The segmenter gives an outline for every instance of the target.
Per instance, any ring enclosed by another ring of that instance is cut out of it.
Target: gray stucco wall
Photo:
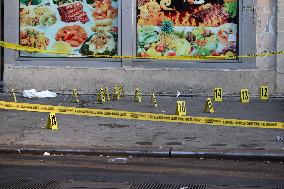
[[[274,71],[260,70],[236,70],[232,71],[228,70],[198,70],[176,69],[153,70],[131,69],[101,69],[83,68],[79,69],[69,68],[16,68],[14,67],[9,69],[9,87],[15,88],[19,86],[21,90],[33,88],[40,89],[50,89],[56,91],[61,91],[66,92],[71,89],[76,88],[82,92],[89,93],[96,92],[100,87],[107,86],[112,87],[118,83],[124,83],[127,94],[133,94],[136,87],[139,87],[143,93],[149,93],[154,91],[163,94],[175,94],[177,90],[187,94],[211,94],[214,87],[223,87],[224,93],[234,95],[238,94],[241,88],[248,88],[254,94],[258,93],[258,87],[265,84],[271,87],[271,91],[275,92],[275,76]],[[12,78],[21,78],[21,80],[17,79]]]
[[[28,67],[16,66],[7,62],[5,63],[4,81],[6,90],[13,88],[19,91],[26,89],[35,88],[38,90],[53,90],[59,92],[67,92],[71,89],[76,88],[82,93],[94,93],[101,87],[105,86],[112,87],[118,83],[124,83],[127,94],[133,94],[136,87],[140,87],[143,93],[148,94],[154,91],[163,94],[175,94],[177,90],[181,91],[186,94],[194,94],[211,95],[214,87],[222,87],[224,90],[224,94],[231,95],[237,95],[241,88],[249,88],[251,95],[258,95],[260,85],[269,85],[270,93],[274,95],[284,95],[284,66],[278,62],[282,62],[283,56],[273,57],[258,57],[256,60],[256,69],[237,69],[235,70],[221,69],[214,70],[210,69],[155,69],[133,68],[129,67],[125,68],[102,69],[90,68],[51,67]],[[256,13],[257,31],[256,35],[257,43],[257,53],[262,53],[268,51],[282,50],[284,46],[279,37],[284,36],[284,30],[277,26],[281,20],[279,20],[280,8],[284,6],[284,0],[257,0],[255,8]]]
[[[277,20],[277,51],[283,51],[284,49],[284,11],[283,13],[284,7],[284,0],[278,0]],[[277,65],[276,69],[277,75],[277,92],[283,94],[284,92],[284,55],[278,55],[277,58]]]

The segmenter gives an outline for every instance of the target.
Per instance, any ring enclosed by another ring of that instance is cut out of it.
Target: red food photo
[[[55,36],[56,41],[64,41],[68,43],[73,47],[79,47],[87,38],[87,34],[85,30],[80,26],[79,25],[76,25],[72,26],[66,26],[62,28],[57,32],[56,37]]]
[[[86,12],[84,11],[83,6],[80,1],[75,3],[69,4],[67,5],[63,5],[59,7],[58,8],[59,13],[63,22],[74,22],[79,21],[84,24],[85,23],[89,21],[89,19]]]

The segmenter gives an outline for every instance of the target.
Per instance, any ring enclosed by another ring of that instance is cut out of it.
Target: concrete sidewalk
[[[21,149],[70,151],[85,152],[109,152],[118,151],[155,152],[169,152],[171,148],[173,153],[176,152],[199,152],[224,154],[237,153],[256,154],[260,155],[267,154],[281,155],[284,158],[284,141],[277,141],[277,136],[284,138],[284,130],[278,129],[244,128],[236,127],[214,126],[200,125],[129,120],[81,116],[63,115],[57,114],[57,120],[59,123],[59,131],[53,131],[45,129],[48,113],[42,113],[26,112],[10,110],[1,110],[0,119],[1,123],[0,132],[0,148],[4,151]],[[107,109],[174,114],[177,100],[185,100],[187,104],[187,115],[199,116],[242,119],[268,121],[275,121],[284,122],[284,98],[278,98],[270,99],[264,102],[252,97],[250,104],[241,104],[238,98],[232,97],[224,98],[222,103],[214,103],[215,110],[214,114],[203,113],[206,97],[174,97],[158,96],[158,109],[150,106],[150,97],[143,97],[142,103],[133,103],[133,96],[128,96],[118,101],[113,101],[103,104],[96,104],[97,95],[86,95],[80,96],[81,103],[77,104],[71,103],[71,95],[59,95],[58,97],[50,99],[28,99],[17,95],[18,102],[55,105],[83,107],[103,109]],[[9,96],[1,93],[0,100],[9,101]]]

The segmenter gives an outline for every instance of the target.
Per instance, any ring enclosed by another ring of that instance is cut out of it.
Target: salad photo
[[[237,41],[238,35],[238,0],[204,0],[201,4],[199,1],[195,4],[194,0],[183,1],[179,0],[174,1],[170,0],[137,0],[137,56],[142,57],[169,56],[223,56],[236,56],[238,51]]]
[[[64,54],[44,54],[36,52],[20,52],[20,56],[25,57],[86,57],[94,55],[101,55],[105,54],[110,55],[117,55],[118,31],[118,4],[117,0],[19,0],[20,5],[19,12],[20,17],[19,20],[20,29],[19,44],[26,46],[56,51]]]
[[[21,31],[20,32],[20,45],[22,45],[30,47],[37,48],[41,49],[46,50],[50,40],[46,37],[45,33],[38,31],[34,29],[26,29]]]

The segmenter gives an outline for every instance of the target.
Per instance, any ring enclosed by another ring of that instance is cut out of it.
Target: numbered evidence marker
[[[16,95],[15,94],[15,90],[13,88],[11,91],[11,98],[13,102],[17,102]]]
[[[240,99],[241,103],[249,103],[249,94],[248,89],[241,89],[240,95]]]
[[[138,88],[136,88],[134,98],[134,102],[138,102],[141,103],[142,99],[140,91]]]
[[[121,97],[125,97],[125,95],[124,88],[122,84],[120,84],[119,87],[119,92]]]
[[[176,108],[176,115],[181,116],[185,116],[186,114],[186,105],[185,101],[177,101]]]
[[[116,84],[114,87],[114,91],[112,96],[113,100],[119,100],[120,98],[120,93],[119,88]]]
[[[154,107],[155,107],[159,106],[157,104],[157,100],[155,94],[156,93],[152,93],[150,104],[150,105],[154,105]]]
[[[105,103],[106,100],[105,95],[103,88],[100,88],[100,93],[99,91],[97,102],[100,103]]]
[[[110,101],[110,95],[107,87],[105,87],[104,91],[104,95],[106,99],[106,101]]]
[[[48,129],[57,130],[58,128],[58,123],[57,122],[55,113],[50,113],[50,115],[48,117],[47,124],[46,128]]]
[[[261,100],[268,100],[268,86],[261,86],[260,89],[260,96]]]
[[[205,113],[209,111],[211,114],[214,113],[214,108],[212,103],[211,98],[208,98],[206,101],[205,107],[204,111]]]
[[[71,102],[74,103],[79,103],[80,101],[78,97],[78,94],[76,89],[73,89]]]
[[[215,88],[214,91],[214,101],[217,102],[222,102],[222,88]]]

